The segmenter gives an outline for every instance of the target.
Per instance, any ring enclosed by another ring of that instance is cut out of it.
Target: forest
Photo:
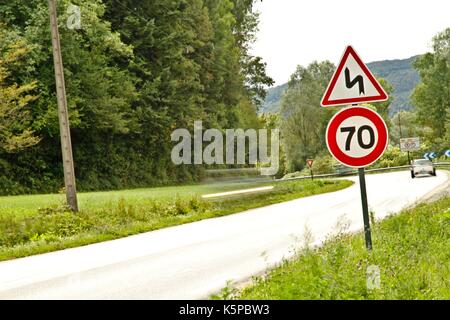
[[[257,109],[265,95],[265,87],[272,85],[272,79],[266,75],[265,64],[260,57],[252,56],[249,52],[258,27],[258,15],[252,11],[254,0],[57,0],[57,9],[65,76],[77,185],[78,190],[103,190],[174,184],[196,181],[204,174],[204,166],[175,166],[170,159],[170,151],[173,146],[169,136],[175,128],[191,128],[194,121],[199,119],[210,128],[259,128],[265,124],[257,117]],[[47,0],[0,0],[0,194],[59,192],[63,186],[63,179],[54,70]],[[69,8],[72,4],[80,7],[80,29],[67,28],[66,24],[71,14]]]
[[[77,185],[79,191],[106,190],[192,183],[203,179],[207,168],[202,165],[174,165],[171,160],[171,133],[178,128],[192,128],[194,121],[202,121],[205,128],[280,129],[282,137],[280,178],[287,173],[304,170],[307,158],[316,159],[316,172],[331,172],[335,163],[328,153],[324,139],[326,126],[336,108],[320,109],[320,100],[335,68],[330,61],[316,61],[307,66],[298,66],[287,85],[273,89],[266,101],[275,109],[280,98],[280,113],[266,115],[263,104],[266,94],[273,81],[266,73],[266,65],[262,58],[251,55],[251,47],[256,39],[259,17],[254,8],[254,0],[58,0],[59,27],[64,65]],[[61,192],[64,185],[48,3],[41,0],[0,0],[0,195]],[[450,149],[450,27],[433,37],[430,52],[400,63],[378,64],[371,66],[387,78],[379,78],[380,83],[391,96],[389,101],[371,105],[385,118],[390,130],[390,146],[377,166],[407,165],[407,157],[398,147],[400,138],[419,136],[422,140],[422,152],[441,152]],[[69,8],[74,5],[80,8],[80,28],[68,28],[67,23],[73,14]],[[411,110],[398,112],[404,104],[413,105]],[[392,72],[392,68],[402,68],[402,75]],[[415,87],[411,94],[411,80]],[[395,90],[400,96],[391,95]]]

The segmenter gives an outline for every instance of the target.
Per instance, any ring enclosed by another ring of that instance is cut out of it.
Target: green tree
[[[112,188],[111,183],[105,183],[117,174],[116,150],[120,141],[135,127],[136,119],[132,104],[137,94],[134,85],[134,79],[123,66],[132,60],[132,48],[122,43],[118,34],[111,31],[110,23],[102,19],[105,7],[100,1],[90,0],[77,3],[81,7],[82,19],[82,30],[70,30],[65,26],[68,18],[67,7],[71,2],[67,0],[59,0],[58,4],[59,24],[64,65],[77,175],[81,189],[101,177],[105,179],[102,183],[98,180],[94,188]],[[29,51],[21,67],[12,70],[10,80],[19,83],[36,83],[35,93],[38,98],[30,102],[31,128],[43,139],[39,145],[19,153],[16,157],[7,156],[3,158],[14,166],[8,166],[14,171],[5,174],[15,181],[33,190],[49,188],[53,191],[63,185],[59,143],[59,130],[56,93],[47,2],[31,0],[25,3],[14,0],[0,6],[0,10],[5,16],[6,24],[4,28],[5,39],[23,38],[29,45]]]
[[[424,55],[417,59],[414,65],[419,72],[422,81],[415,89],[412,96],[413,103],[416,106],[420,123],[428,126],[433,129],[434,146],[437,147],[449,144],[448,133],[447,134],[450,109],[450,27],[436,35],[433,39],[433,52]]]
[[[264,92],[265,85],[270,84],[261,58],[250,56],[248,43],[252,40],[257,29],[257,16],[252,13],[253,1],[211,0],[58,0],[59,24],[77,177],[79,189],[86,190],[155,185],[197,179],[204,169],[200,166],[176,167],[170,161],[171,142],[170,134],[176,127],[192,128],[193,120],[203,120],[205,128],[260,127],[255,102]],[[0,151],[0,170],[5,182],[0,183],[0,192],[19,191],[56,191],[62,186],[62,173],[59,144],[59,129],[47,2],[39,0],[0,2],[0,14],[4,23],[5,39],[24,39],[28,45],[29,51],[20,68],[9,67],[11,83],[35,83],[36,100],[29,100],[29,128],[43,139],[38,145],[11,156]],[[71,2],[81,8],[81,30],[70,30],[65,26],[69,15],[67,8]]]
[[[433,139],[433,130],[429,127],[420,123],[418,116],[416,111],[401,111],[391,119],[393,125],[390,129],[391,145],[399,146],[400,142],[400,127],[401,125],[402,137],[404,138],[419,137],[422,141],[428,141]]]
[[[284,147],[286,152],[288,166],[290,170],[301,170],[305,164],[306,159],[314,157],[325,149],[325,132],[327,123],[335,110],[334,108],[320,108],[320,101],[333,74],[335,67],[331,62],[326,61],[324,62],[315,62],[311,64],[306,68],[298,66],[296,71],[291,77],[288,88],[283,98],[281,112],[282,118],[281,127]]]
[[[30,93],[37,87],[35,82],[19,85],[9,80],[10,74],[7,67],[16,67],[20,66],[20,62],[27,53],[26,43],[22,41],[15,42],[5,45],[5,35],[2,28],[0,31],[0,125],[0,148],[9,153],[16,152],[20,150],[37,144],[39,140],[31,129],[30,122],[30,113],[27,105],[37,98]],[[4,26],[0,24],[0,29]]]
[[[283,146],[286,151],[288,169],[292,171],[297,171],[303,169],[308,158],[313,158],[327,154],[326,148],[325,133],[329,121],[333,115],[337,112],[337,108],[324,108],[320,107],[320,102],[336,67],[331,62],[325,61],[323,62],[315,62],[306,67],[298,66],[296,72],[292,75],[288,84],[288,88],[282,100],[281,106],[282,122]],[[389,108],[392,98],[387,101],[373,104],[369,106],[380,113],[387,123],[388,127],[392,127],[392,123],[389,117]],[[389,95],[393,91],[393,87],[384,79],[377,79]]]
[[[377,111],[389,125],[390,124],[390,120],[389,116],[390,112],[390,106],[392,103],[394,99],[392,95],[393,91],[394,93],[394,88],[391,83],[389,83],[386,79],[382,78],[378,78],[377,80],[383,88],[387,94],[388,94],[389,98],[387,101],[374,103],[373,104],[376,108]]]
[[[240,50],[242,72],[245,80],[245,86],[254,104],[259,108],[266,97],[267,92],[266,87],[274,84],[274,80],[266,74],[266,64],[261,57],[256,57],[250,54],[251,45],[256,41],[256,34],[258,30],[259,20],[259,13],[254,11],[253,10],[253,4],[259,0],[233,0],[233,13],[236,21],[234,29],[234,33],[237,45]]]

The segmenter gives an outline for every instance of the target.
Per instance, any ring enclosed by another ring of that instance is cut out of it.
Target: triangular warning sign
[[[321,103],[322,107],[328,107],[342,105],[348,105],[366,102],[385,101],[389,99],[387,94],[361,59],[352,47],[348,46],[337,69],[334,74]]]

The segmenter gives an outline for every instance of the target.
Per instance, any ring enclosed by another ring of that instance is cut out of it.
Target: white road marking
[[[204,195],[201,197],[207,199],[211,198],[215,198],[231,196],[236,195],[247,194],[273,190],[275,186],[267,186],[265,187],[261,187],[257,188],[247,189],[232,191],[219,193],[213,194]]]
[[[228,280],[243,281],[293,255],[302,242],[307,228],[314,235],[313,244],[320,244],[336,230],[336,223],[344,218],[350,223],[349,232],[362,230],[362,218],[359,188],[356,178],[348,178],[357,182],[354,186],[338,192],[299,199],[220,218],[206,220],[112,241],[0,263],[0,299],[194,299],[205,298],[224,287]],[[437,177],[411,179],[408,172],[368,175],[367,181],[369,204],[377,219],[382,219],[418,201],[424,196],[446,184],[450,176],[440,170]],[[378,249],[375,241],[374,250]]]

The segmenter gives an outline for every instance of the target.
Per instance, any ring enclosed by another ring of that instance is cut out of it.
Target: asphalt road
[[[306,229],[313,235],[312,244],[318,244],[339,230],[339,225],[348,224],[348,232],[362,229],[362,218],[359,188],[357,184],[347,189],[333,193],[309,197],[220,218],[207,220],[108,242],[0,263],[0,299],[199,299],[206,298],[226,285],[228,280],[243,281],[292,255],[296,249],[304,245]],[[379,220],[434,193],[449,187],[447,174],[440,171],[437,176],[411,179],[408,172],[367,175],[369,205]]]

